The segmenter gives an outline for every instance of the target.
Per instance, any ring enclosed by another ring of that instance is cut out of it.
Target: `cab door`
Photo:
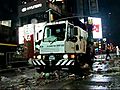
[[[74,31],[74,36],[78,37],[77,38],[77,40],[75,44],[76,49],[75,50],[76,53],[85,53],[86,51],[87,39],[85,38],[86,36],[85,37],[86,32],[85,34],[86,31],[85,31],[81,28],[77,26],[75,26]]]
[[[76,46],[77,38],[74,33],[74,26],[72,25],[68,25],[67,30],[67,37],[66,41],[65,46],[66,53],[75,53],[76,51]]]

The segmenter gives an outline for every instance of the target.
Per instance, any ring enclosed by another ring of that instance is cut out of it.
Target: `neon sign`
[[[42,5],[41,3],[39,4],[38,4],[27,7],[22,8],[22,10],[20,11],[24,12],[35,9],[43,6]]]

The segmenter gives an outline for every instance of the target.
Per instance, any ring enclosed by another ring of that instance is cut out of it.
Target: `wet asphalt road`
[[[88,77],[81,79],[76,79],[78,80],[71,79],[65,80],[61,82],[55,82],[44,86],[39,89],[66,89],[64,90],[68,89],[73,90],[74,88],[74,90],[78,89],[85,90],[97,90],[95,89],[100,90],[120,90],[120,62],[119,64],[120,60],[117,60],[117,58],[111,66],[112,69],[114,70],[114,66],[118,68],[117,72],[115,71],[116,72],[112,71],[114,72],[109,73],[111,72],[107,73],[108,72],[95,73]]]
[[[84,90],[82,89],[87,90],[102,89],[102,90],[105,89],[103,90],[112,89],[120,89],[119,85],[120,81],[120,78],[117,76],[106,76],[98,74],[93,75],[91,78],[89,78],[82,80],[77,80],[71,83],[70,84],[63,87],[61,88],[64,89],[68,88],[73,89],[81,89]]]
[[[35,69],[27,69],[20,71],[22,70],[12,71],[14,72],[9,71],[11,72],[0,73],[0,75],[2,78],[0,81],[0,90],[37,90],[48,89],[52,90],[61,89],[67,90],[66,89],[74,90],[73,89],[77,90],[75,89],[88,90],[111,90],[112,89],[117,90],[115,89],[120,90],[120,67],[119,67],[120,65],[117,66],[119,68],[119,72],[105,73],[107,72],[101,73],[95,73],[90,76],[85,78],[77,79],[75,80],[74,78],[70,79],[72,78],[66,78],[62,80],[56,80],[46,84],[37,85],[36,83],[37,77],[38,79],[40,75],[38,73],[37,74]],[[44,84],[44,80],[39,80],[40,84],[42,81]],[[28,83],[29,80],[29,85]],[[117,65],[113,65],[115,66]],[[26,81],[27,79],[27,83]]]
[[[92,76],[82,79],[73,80],[69,79],[71,80],[65,80],[61,82],[54,82],[50,84],[44,86],[39,89],[64,89],[64,90],[68,89],[73,90],[73,89],[77,90],[75,89],[88,90],[97,90],[95,89],[100,90],[109,90],[113,89],[117,90],[115,89],[120,89],[120,75],[110,74],[93,74]]]
[[[39,90],[46,89],[44,90],[49,89],[51,90],[56,89],[64,89],[64,90],[68,89],[73,90],[73,89],[77,90],[75,89],[88,90],[96,90],[94,89],[101,90],[108,90],[115,89],[113,90],[120,89],[120,72],[104,73],[96,73],[91,75],[91,76],[84,78],[77,79],[71,78],[66,78],[62,80],[56,80],[51,82],[44,85],[35,85],[31,82],[35,82],[36,79],[32,77],[35,76],[36,78],[35,72],[36,74],[35,70],[28,70],[27,68],[26,72],[22,73],[23,74],[18,74],[18,72],[16,73],[12,72],[1,75],[2,76],[3,76],[7,77],[7,81],[4,77],[2,81],[3,81],[6,87],[4,90],[10,90],[8,89],[6,88],[11,86],[8,86],[8,84],[13,84],[13,83],[17,85],[13,87],[17,87],[21,85],[21,84],[18,83],[23,83],[23,78],[24,79],[27,80],[24,78],[30,79],[28,80],[32,83],[28,85],[23,85],[21,86],[25,86],[26,87],[22,87],[22,89],[27,90]],[[18,89],[15,88],[15,90],[21,90],[20,89],[20,87]],[[0,89],[4,89],[1,86],[3,85],[0,86],[1,88]],[[39,82],[42,82],[40,79]],[[38,74],[37,77],[39,76]],[[29,86],[30,88],[27,87]],[[27,82],[24,83],[25,84]],[[13,89],[9,89],[11,90]],[[10,83],[9,82],[10,80]]]

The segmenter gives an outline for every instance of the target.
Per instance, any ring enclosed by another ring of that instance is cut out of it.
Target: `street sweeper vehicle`
[[[66,21],[60,21],[47,23],[44,28],[43,37],[40,44],[39,49],[39,53],[35,59],[31,59],[31,61],[35,68],[37,68],[39,72],[43,72],[47,73],[57,71],[55,70],[61,71],[65,71],[69,73],[81,75],[84,73],[89,72],[90,68],[90,66],[89,62],[90,58],[88,56],[89,54],[87,53],[88,43],[87,45],[88,36],[88,32],[84,30],[78,26],[76,26],[68,21],[69,20],[64,20]]]

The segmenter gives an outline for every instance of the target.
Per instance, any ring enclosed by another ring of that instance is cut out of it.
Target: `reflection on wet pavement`
[[[81,79],[77,80],[76,80],[73,82],[69,84],[64,86],[64,87],[61,88],[64,89],[74,89],[89,90],[97,90],[95,89],[100,90],[105,90],[116,89],[120,89],[120,79],[119,75],[114,76],[116,75],[111,76],[113,75],[106,75],[108,76],[101,74],[95,74],[91,77],[89,77],[82,80]]]
[[[109,84],[111,81],[111,77],[106,76],[97,74],[96,75],[92,75],[94,76],[89,80],[92,82],[94,82],[94,85],[92,85],[91,84],[90,89],[108,89]]]
[[[90,81],[99,82],[109,82],[111,78],[112,77],[108,77],[103,75],[96,74],[94,75],[93,76]]]
[[[4,75],[5,74],[0,75],[1,76],[0,85],[0,89],[7,88],[11,89],[12,88],[16,90],[22,88],[26,89],[27,87],[27,90],[34,89],[34,90],[49,89],[53,90],[54,89],[73,89],[90,90],[106,90],[113,89],[117,90],[115,89],[120,89],[120,73],[116,72],[117,73],[112,72],[114,73],[97,73],[93,74],[88,77],[76,79],[65,78],[62,80],[61,81],[59,80],[52,81],[52,83],[48,83],[51,81],[47,80],[41,80],[40,78],[38,83],[37,81],[40,75],[36,73],[37,72],[33,69],[29,70],[26,70],[20,74],[18,72],[13,74],[13,73],[8,75],[8,73]],[[48,84],[43,84],[41,83],[46,83]],[[10,76],[12,75],[13,77]],[[27,80],[27,84],[26,82]]]

